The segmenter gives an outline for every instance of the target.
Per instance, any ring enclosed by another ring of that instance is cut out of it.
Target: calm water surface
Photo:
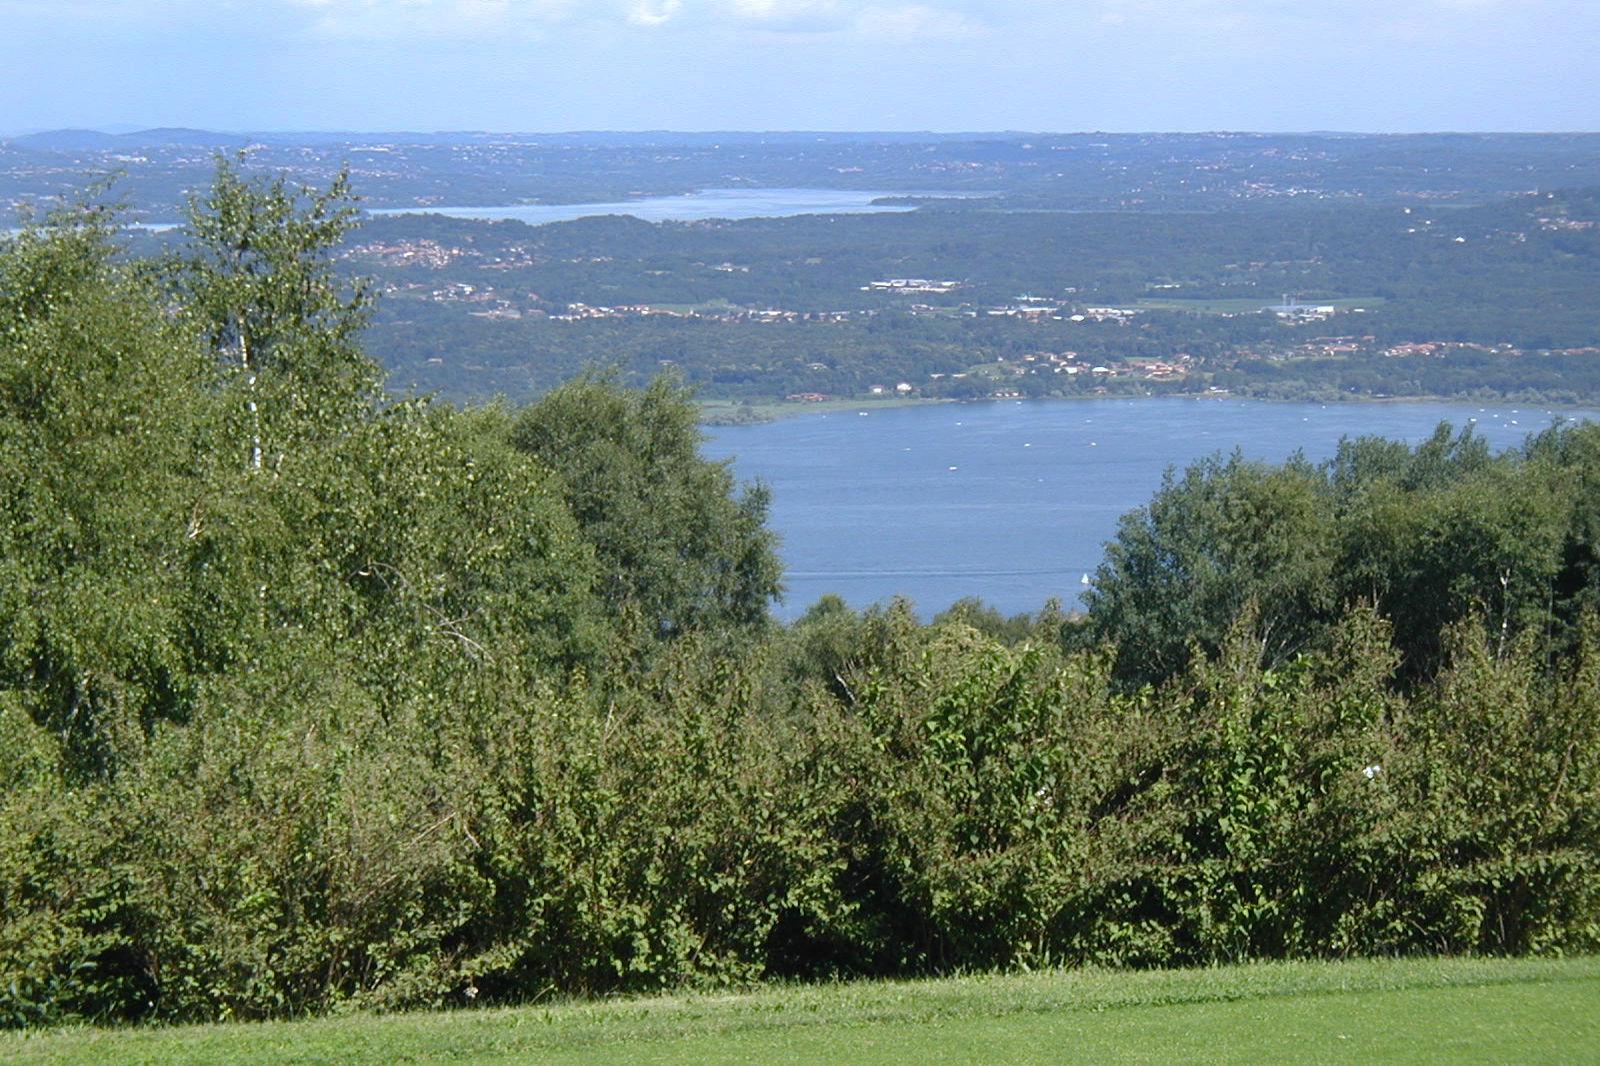
[[[762,425],[712,428],[704,451],[713,458],[733,457],[741,479],[762,478],[774,491],[771,524],[782,536],[788,593],[779,616],[792,619],[825,593],[836,592],[857,607],[905,594],[926,617],[964,596],[977,595],[1007,613],[1036,610],[1052,595],[1074,605],[1123,513],[1148,501],[1168,467],[1237,448],[1250,458],[1279,461],[1298,449],[1316,461],[1333,455],[1341,436],[1378,435],[1417,442],[1444,419],[1460,428],[1468,422],[1498,451],[1564,417],[1600,418],[1600,412],[1467,403],[1285,404],[1209,399],[1109,400],[926,406],[802,416]]]
[[[514,220],[536,225],[601,215],[630,215],[650,222],[777,217],[822,213],[873,213],[910,211],[911,205],[875,205],[872,201],[886,196],[905,195],[891,192],[806,188],[741,188],[737,189],[707,189],[684,195],[656,197],[610,203],[373,209],[372,214],[430,213],[465,219]]]

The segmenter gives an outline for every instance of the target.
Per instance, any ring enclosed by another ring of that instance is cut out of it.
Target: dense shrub
[[[901,603],[859,614],[831,598],[784,630],[765,618],[776,577],[761,492],[738,498],[725,467],[696,459],[692,406],[670,382],[637,396],[589,379],[522,414],[385,400],[370,391],[342,300],[313,260],[328,229],[295,227],[248,283],[227,276],[225,255],[174,289],[118,259],[107,228],[91,219],[21,236],[0,251],[0,866],[0,1024],[265,1017],[809,977],[1085,963],[1156,965],[1369,953],[1557,953],[1600,948],[1600,623],[1595,622],[1594,427],[1555,431],[1504,457],[1446,431],[1421,447],[1356,441],[1324,469],[1217,461],[1193,470],[1126,522],[1087,625],[1069,626],[1056,609],[1012,620],[967,603],[925,626]],[[294,200],[223,181],[230,239],[287,224]]]
[[[1008,648],[960,623],[921,629],[902,605],[873,620],[862,655],[838,679],[843,695],[825,700],[819,719],[834,724],[822,733],[851,788],[835,831],[849,854],[843,882],[853,909],[853,941],[841,953],[852,968],[881,972],[1042,963],[1082,954],[1083,926],[1099,922],[1100,888],[1121,864],[1129,828],[1122,822],[1122,793],[1135,781],[1159,731],[1144,702],[1111,694],[1109,664],[1102,654],[1065,658],[1049,643]]]

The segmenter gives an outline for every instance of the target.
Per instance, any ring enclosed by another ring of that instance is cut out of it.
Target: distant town
[[[955,398],[1183,392],[1331,399],[1466,394],[1581,402],[1600,398],[1600,251],[1600,136],[1052,135],[569,134],[276,134],[167,129],[121,134],[65,129],[0,140],[0,207],[37,211],[109,174],[129,222],[170,224],[208,179],[218,153],[244,153],[247,167],[321,187],[344,171],[372,216],[342,251],[342,269],[372,277],[383,298],[369,335],[395,386],[458,398],[534,395],[589,367],[607,367],[634,384],[670,367],[708,398],[806,401],[879,396]],[[628,204],[783,188],[850,197],[888,213],[644,220],[624,214]],[[530,205],[602,206],[606,214],[547,224],[388,213],[454,205],[508,220]]]
[[[1129,326],[1143,316],[1185,308],[1179,283],[1147,281],[1148,296],[1125,306],[1086,302],[1074,286],[1052,296],[1021,292],[1003,303],[977,303],[966,298],[974,287],[965,279],[921,276],[866,278],[854,287],[858,292],[894,296],[896,306],[815,309],[775,306],[742,306],[723,299],[691,304],[630,300],[611,303],[553,302],[523,286],[481,281],[405,279],[416,267],[429,276],[468,264],[477,272],[513,274],[549,264],[535,246],[514,242],[488,250],[420,237],[361,241],[342,252],[354,269],[381,267],[394,271],[380,288],[385,298],[459,309],[472,319],[511,322],[585,323],[652,319],[735,326],[866,323],[890,313],[915,319],[1007,321],[1036,327]],[[1212,382],[1216,372],[1256,363],[1290,364],[1308,361],[1455,359],[1468,355],[1513,358],[1530,351],[1514,344],[1451,340],[1391,342],[1360,328],[1302,337],[1309,328],[1343,322],[1358,325],[1381,300],[1304,300],[1293,292],[1268,300],[1192,301],[1218,319],[1271,317],[1290,329],[1267,340],[1236,342],[1200,355],[1178,350],[1165,357],[1130,355],[1110,358],[1055,346],[995,357],[988,363],[960,369],[930,369],[917,376],[860,382],[842,393],[826,387],[788,389],[780,397],[792,403],[820,403],[841,399],[945,395],[959,384],[963,395],[1007,399],[1040,394],[1039,379],[1059,378],[1077,390],[1103,391],[1132,384],[1173,387],[1195,384],[1214,394],[1230,391]],[[693,265],[727,275],[749,274],[749,266],[726,261]],[[1543,349],[1559,356],[1600,356],[1600,346],[1586,345]],[[1547,229],[1581,233],[1593,228],[1590,222],[1551,218]],[[803,370],[824,377],[836,369],[829,361],[811,360]],[[614,263],[613,256],[567,257],[572,265]],[[445,355],[432,355],[427,364],[443,367]],[[661,358],[657,365],[673,366],[677,359]]]

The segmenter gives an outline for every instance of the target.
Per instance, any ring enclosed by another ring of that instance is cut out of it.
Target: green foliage
[[[128,886],[103,837],[83,829],[80,817],[84,804],[96,798],[61,783],[62,752],[57,738],[33,722],[12,693],[0,695],[0,749],[6,753],[7,766],[0,780],[0,1026],[22,1026],[137,1015],[144,1004],[140,982],[115,964],[128,945],[119,925]]]
[[[1503,457],[1445,429],[1418,448],[1358,440],[1322,468],[1215,460],[1191,470],[1125,522],[1082,626],[1048,606],[1036,619],[1006,619],[970,602],[923,626],[902,602],[860,613],[827,598],[785,631],[766,621],[779,576],[760,488],[736,497],[727,467],[699,459],[693,406],[675,380],[635,393],[586,377],[522,412],[379,400],[346,330],[359,310],[324,286],[328,202],[243,183],[224,166],[215,200],[272,266],[201,264],[175,286],[121,260],[101,218],[72,214],[0,247],[0,915],[0,1024],[271,1017],[866,973],[900,974],[1082,962],[1144,965],[1403,952],[1556,954],[1600,948],[1600,623],[1595,622],[1595,427],[1554,430]],[[310,286],[310,304],[280,303],[278,274]],[[249,350],[255,384],[226,360]]]
[[[374,399],[382,376],[376,365],[360,348],[359,335],[369,321],[372,301],[367,285],[358,280],[349,291],[335,271],[330,255],[357,222],[359,210],[343,169],[325,191],[289,188],[284,178],[245,178],[242,153],[236,162],[218,156],[215,177],[207,194],[190,198],[183,251],[164,264],[182,316],[203,334],[222,371],[241,459],[254,468],[276,464],[306,440],[356,418]]]
[[[1188,661],[1191,640],[1213,652],[1246,603],[1253,602],[1268,651],[1277,662],[1299,650],[1306,638],[1307,622],[1326,613],[1331,582],[1333,519],[1314,470],[1298,460],[1276,469],[1235,456],[1225,461],[1214,457],[1195,464],[1178,481],[1169,473],[1151,504],[1124,517],[1085,600],[1102,638],[1118,642],[1120,674],[1145,682],[1169,677]]]
[[[14,691],[31,715],[62,735],[82,766],[103,765],[113,734],[179,711],[190,683],[180,646],[181,592],[173,577],[185,554],[184,523],[195,497],[203,449],[216,424],[207,365],[188,335],[159,311],[158,296],[138,274],[116,262],[108,230],[91,215],[60,219],[50,232],[28,230],[0,252],[0,493],[6,504],[0,517],[0,691]]]
[[[766,947],[781,925],[808,928],[826,922],[838,906],[833,879],[837,849],[822,827],[839,784],[816,771],[805,737],[767,721],[756,673],[689,643],[674,649],[621,698],[592,699],[581,691],[545,707],[500,754],[506,759],[497,814],[483,829],[492,860],[505,969],[478,981],[486,991],[507,999],[545,988],[593,992],[744,980],[767,972]]]
[[[1407,677],[1428,677],[1442,666],[1444,630],[1476,611],[1495,627],[1502,643],[1524,632],[1541,636],[1537,648],[1551,654],[1569,645],[1576,614],[1596,597],[1591,540],[1592,456],[1598,428],[1588,424],[1555,428],[1523,447],[1494,457],[1470,429],[1454,435],[1445,424],[1414,450],[1394,441],[1344,440],[1336,456],[1318,469],[1295,459],[1277,468],[1233,458],[1205,460],[1166,482],[1149,505],[1125,517],[1087,598],[1091,630],[1119,646],[1119,675],[1133,681],[1160,681],[1182,669],[1191,639],[1213,653],[1246,602],[1256,602],[1256,621],[1271,664],[1323,640],[1343,611],[1370,602],[1391,620]]]
[[[1600,828],[1600,628],[1591,615],[1581,622],[1578,652],[1553,673],[1540,672],[1528,638],[1509,651],[1474,618],[1447,635],[1455,653],[1439,684],[1398,723],[1404,740],[1405,805],[1413,817],[1402,830],[1410,876],[1401,881],[1419,945],[1438,951],[1504,954],[1591,952],[1600,941],[1600,874],[1596,849]]]
[[[1268,653],[1250,610],[1231,629],[1216,658],[1198,657],[1186,675],[1163,690],[1163,712],[1182,722],[1173,746],[1163,753],[1162,775],[1142,798],[1160,829],[1140,845],[1139,873],[1127,889],[1169,932],[1168,957],[1193,962],[1378,952],[1400,947],[1384,938],[1391,871],[1375,837],[1382,825],[1398,815],[1388,793],[1394,743],[1388,732],[1396,702],[1387,689],[1395,662],[1387,647],[1388,627],[1369,610],[1356,610],[1337,628],[1328,650],[1269,670],[1262,663]]]
[[[367,319],[372,297],[363,284],[346,293],[334,272],[329,254],[356,225],[359,211],[346,171],[341,171],[326,191],[290,188],[283,177],[248,179],[242,172],[243,154],[235,162],[220,156],[209,192],[190,197],[184,255],[169,265],[186,313],[201,325],[212,348],[228,363],[247,373],[271,369],[310,374],[329,387],[345,376],[360,384],[373,383],[372,365],[355,342]]]
[[[809,920],[829,891],[826,835],[804,832],[807,791],[781,788],[795,806],[752,824],[748,792],[791,772],[775,736],[743,726],[760,702],[692,646],[662,656],[660,688],[614,692],[607,714],[581,681],[568,691],[563,671],[609,657],[613,630],[640,616],[636,601],[601,609],[595,552],[628,541],[595,510],[571,512],[548,468],[515,446],[505,413],[375,401],[375,370],[354,345],[362,298],[339,295],[325,256],[350,219],[342,179],[327,194],[288,194],[281,183],[248,183],[224,162],[211,196],[195,210],[194,256],[168,268],[165,294],[146,271],[118,266],[107,227],[86,215],[22,234],[5,252],[3,428],[6,511],[0,691],[15,758],[0,804],[11,827],[0,863],[0,974],[8,1020],[21,1023],[73,1017],[241,1017],[321,1011],[343,1002],[436,1003],[476,985],[506,989],[511,974],[596,988],[747,976],[779,919]],[[598,384],[585,397],[624,421],[553,425],[563,443],[624,432],[612,499],[639,492],[626,517],[650,534],[682,533],[640,598],[677,627],[758,626],[777,583],[761,492],[734,502],[726,468],[698,460],[692,405],[669,385],[635,397]],[[531,795],[565,808],[573,839],[521,816]],[[691,760],[691,776],[659,773],[673,752]]]
[[[800,392],[862,398],[873,385],[914,384],[921,396],[982,400],[1003,387],[1030,396],[1201,393],[1213,387],[1270,399],[1449,396],[1574,403],[1600,398],[1600,362],[1582,350],[1600,344],[1600,317],[1591,295],[1600,284],[1600,234],[1574,227],[1596,220],[1593,189],[1515,196],[1487,206],[1332,204],[1326,195],[1246,208],[1232,196],[1225,210],[1159,210],[1160,194],[1145,180],[1093,211],[999,210],[990,196],[903,213],[737,220],[712,226],[608,216],[539,226],[414,214],[374,219],[372,234],[387,247],[426,241],[451,252],[447,260],[352,249],[394,294],[374,320],[370,339],[398,382],[466,400],[537,396],[594,364],[616,367],[622,382],[642,386],[668,362],[707,397],[769,401]],[[1325,322],[1290,324],[1260,310],[1287,292],[1350,309]],[[917,276],[963,280],[957,292],[929,295],[915,312],[907,295],[870,289],[873,279]],[[1056,373],[1025,356],[1065,352],[1127,373],[1112,377]],[[701,310],[701,318],[655,314],[567,320],[571,304]],[[1062,302],[1062,315],[1021,317],[985,313],[1011,306],[1024,292]],[[1190,356],[1183,379],[1155,382],[1126,364],[1134,359],[1170,360]],[[1071,319],[1096,305],[1138,308],[1130,322]],[[1386,354],[1407,341],[1471,343],[1423,354]],[[711,317],[770,307],[793,312],[791,319]],[[1002,180],[988,167],[945,170],[942,181],[960,174]],[[473,287],[470,300],[433,297],[457,284]],[[1247,172],[1283,163],[1256,155]],[[748,174],[753,157],[742,153],[736,168]],[[1172,165],[1145,159],[1142,174]],[[1169,186],[1194,192],[1188,177]]]
[[[967,625],[986,636],[1010,645],[1015,645],[1048,632],[1052,627],[1059,628],[1063,621],[1059,601],[1051,600],[1038,616],[1023,613],[1007,617],[995,608],[984,603],[977,597],[964,597],[933,618],[933,624],[956,623]]]
[[[642,391],[625,391],[601,378],[583,377],[557,389],[520,413],[511,430],[511,442],[554,472],[563,497],[593,549],[600,567],[599,590],[617,614],[639,626],[649,638],[665,638],[694,630],[758,629],[766,622],[768,605],[781,589],[774,534],[764,526],[769,497],[764,485],[749,486],[735,499],[729,464],[706,461],[699,454],[698,413],[687,390],[668,377],[658,378]]]
[[[1099,886],[1120,864],[1122,791],[1139,776],[1141,756],[1159,729],[1139,703],[1111,695],[1105,657],[1090,654],[1066,659],[1048,647],[1027,643],[1010,650],[957,623],[920,631],[902,606],[876,620],[862,659],[845,675],[844,743],[849,774],[859,798],[844,828],[854,857],[849,877],[862,895],[864,965],[882,971],[1043,963],[1101,953],[1084,945],[1095,937]]]

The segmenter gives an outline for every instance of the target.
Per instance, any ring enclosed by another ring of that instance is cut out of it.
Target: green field
[[[1209,314],[1246,314],[1255,313],[1281,302],[1281,296],[1220,299],[1144,298],[1136,301],[1135,306],[1142,309],[1186,311]],[[1387,302],[1381,297],[1349,297],[1333,299],[1300,299],[1300,303],[1310,305],[1330,305],[1341,310],[1357,308],[1376,308]]]
[[[1600,1062],[1600,958],[1562,960],[1421,960],[1272,964],[1204,970],[1128,973],[1078,971],[916,982],[885,982],[769,989],[738,995],[693,995],[381,1017],[360,1015],[306,1022],[124,1030],[81,1029],[0,1036],[0,1061],[30,1063],[272,1063],[509,1062],[666,1064],[775,1063],[1317,1062]]]
[[[696,313],[709,314],[717,314],[744,311],[750,309],[721,298],[695,303],[650,302],[649,306],[655,311],[682,314]]]

